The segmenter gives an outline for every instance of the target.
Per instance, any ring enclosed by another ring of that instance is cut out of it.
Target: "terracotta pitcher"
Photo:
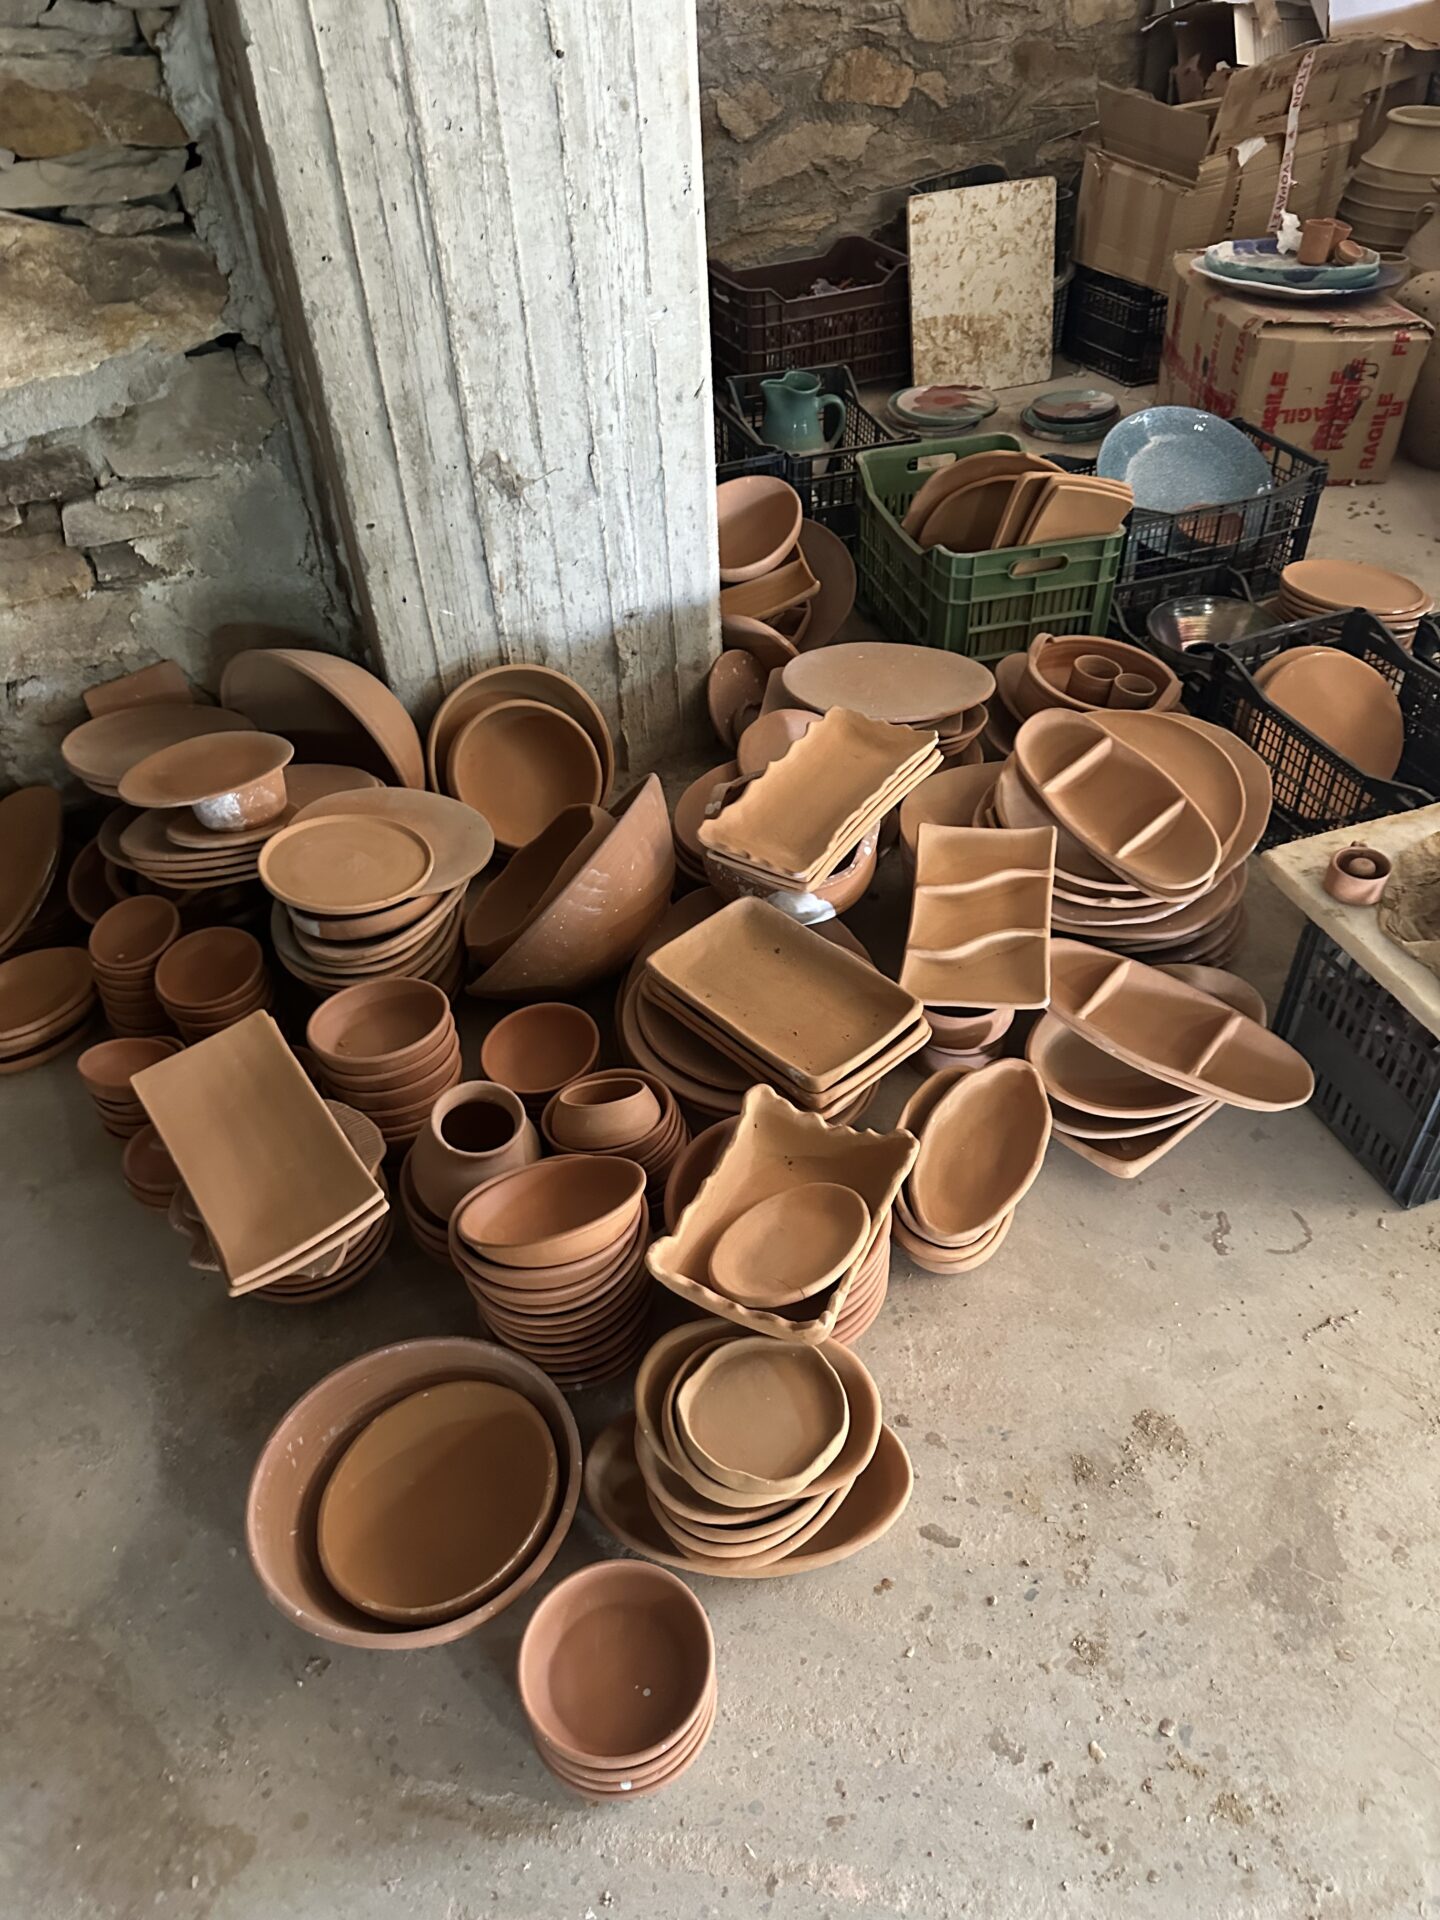
[[[501,1174],[541,1159],[540,1140],[518,1097],[509,1089],[487,1081],[466,1081],[441,1095],[415,1140],[410,1159],[410,1176],[416,1196],[432,1215],[447,1222],[458,1202]]]
[[[843,436],[846,423],[846,402],[837,394],[821,392],[818,375],[793,369],[761,381],[765,407],[759,435],[767,444],[796,455],[823,453],[835,447]],[[827,433],[824,425],[828,415],[836,420],[833,432]]]

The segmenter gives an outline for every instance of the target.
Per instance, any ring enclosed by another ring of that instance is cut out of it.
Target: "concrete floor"
[[[511,1685],[526,1603],[451,1650],[382,1658],[312,1642],[270,1610],[245,1561],[241,1511],[250,1464],[272,1422],[304,1387],[340,1361],[393,1337],[475,1327],[464,1290],[403,1244],[356,1294],[310,1312],[227,1302],[160,1220],[136,1208],[67,1059],[3,1085],[8,1314],[0,1367],[6,1422],[0,1604],[0,1911],[33,1920],[241,1920],[542,1915],[551,1920],[781,1915],[801,1920],[1274,1915],[1349,1920],[1440,1912],[1439,1648],[1434,1463],[1440,1430],[1437,1210],[1400,1214],[1312,1116],[1224,1113],[1140,1182],[1119,1184],[1056,1148],[998,1258],[953,1282],[896,1269],[888,1306],[861,1349],[916,1463],[916,1495],[895,1531],[852,1562],[799,1582],[696,1583],[714,1619],[720,1661],[720,1720],[702,1760],[672,1792],[607,1812],[568,1801],[532,1753]],[[1435,482],[1411,472],[1382,489],[1328,496],[1314,549],[1380,559],[1434,583]],[[1243,971],[1275,1002],[1296,924],[1257,874]],[[613,1550],[583,1510],[559,1570]],[[621,1403],[612,1391],[578,1405],[587,1438]],[[897,1073],[876,1116],[889,1119],[913,1081]]]

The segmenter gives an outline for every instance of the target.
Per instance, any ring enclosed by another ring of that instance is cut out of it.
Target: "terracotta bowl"
[[[583,1257],[538,1268],[524,1268],[492,1261],[476,1251],[456,1230],[463,1211],[464,1202],[452,1212],[450,1237],[455,1265],[466,1277],[483,1283],[487,1291],[503,1287],[509,1294],[549,1296],[553,1304],[572,1303],[579,1293],[592,1294],[619,1277],[645,1245],[647,1233],[643,1210],[637,1208],[634,1224],[616,1240]]]
[[[486,965],[500,956],[609,834],[614,824],[610,815],[596,805],[566,807],[538,836],[518,850],[495,879],[486,886],[465,918],[466,945],[474,958]]]
[[[420,1075],[397,1086],[377,1091],[369,1091],[325,1077],[333,1097],[346,1099],[374,1117],[409,1115],[420,1107],[427,1116],[436,1098],[456,1084],[462,1070],[460,1045],[457,1036],[450,1047],[435,1064]]]
[[[180,934],[181,917],[173,902],[154,895],[141,895],[112,905],[92,927],[88,945],[92,962],[99,974],[115,976],[146,973]]]
[[[543,1125],[548,1138],[561,1150],[575,1153],[610,1152],[645,1138],[661,1123],[661,1104],[652,1088],[636,1075],[622,1073],[601,1075],[589,1074],[561,1088],[546,1107]]]
[[[582,1009],[564,1002],[540,1002],[505,1016],[483,1039],[479,1061],[485,1077],[511,1088],[524,1099],[535,1101],[547,1099],[569,1082],[589,1072],[599,1054],[600,1035],[594,1019]]]
[[[82,1052],[77,1061],[77,1070],[90,1093],[100,1102],[121,1101],[128,1105],[137,1101],[130,1084],[133,1074],[180,1050],[180,1042],[169,1037],[114,1039],[100,1042]]]
[[[424,1207],[437,1218],[445,1221],[462,1200],[500,1174],[540,1159],[542,1150],[535,1130],[514,1090],[486,1080],[465,1081],[440,1095],[416,1140],[409,1163],[413,1191]]]
[[[785,481],[773,476],[753,475],[722,482],[716,489],[717,524],[721,583],[730,584],[755,579],[779,565],[799,537],[804,511],[798,493]]]
[[[499,1264],[528,1268],[547,1267],[582,1259],[613,1243],[629,1230],[645,1194],[645,1170],[624,1158],[577,1155],[542,1161],[502,1176],[469,1199],[454,1219],[457,1236],[482,1256]]]
[[[264,971],[264,953],[257,938],[240,927],[213,926],[183,936],[165,951],[155,969],[155,989],[162,1002],[181,1010],[205,1011],[242,997]]]
[[[535,1609],[521,1642],[517,1676],[522,1707],[539,1742],[580,1766],[632,1767],[660,1757],[696,1725],[715,1682],[714,1638],[704,1607],[679,1577],[647,1562],[626,1559],[588,1566],[555,1587]]]
[[[325,1066],[354,1071],[363,1064],[401,1070],[425,1055],[434,1045],[438,1031],[447,1029],[454,1022],[447,996],[435,983],[398,975],[345,988],[323,1003],[309,1019],[306,1037],[308,1046]]]
[[[1004,1035],[1013,1024],[1015,1009],[1006,1007],[991,1009],[936,1008],[926,1007],[925,1014],[936,1046],[948,1051],[973,1052],[992,1044]]]
[[[732,1118],[717,1122],[696,1135],[676,1161],[668,1177],[664,1199],[666,1233],[673,1234],[677,1222],[717,1163],[736,1131],[738,1122]]]
[[[447,758],[446,785],[449,792],[482,814],[494,829],[496,845],[502,849],[521,848],[539,834],[568,806],[598,804],[604,790],[604,775],[596,746],[584,728],[567,714],[538,700],[509,700],[483,710],[467,721],[456,735]]]
[[[326,1062],[317,1063],[317,1070],[338,1088],[372,1095],[401,1090],[428,1076],[444,1061],[453,1057],[459,1038],[452,1025],[442,1024],[436,1031],[431,1045],[422,1053],[407,1059],[399,1068],[386,1065],[371,1067],[368,1063],[341,1068]]]
[[[519,1355],[487,1342],[462,1338],[432,1338],[401,1343],[365,1354],[324,1378],[291,1408],[265,1443],[252,1476],[247,1503],[246,1538],[252,1564],[269,1598],[290,1622],[323,1639],[350,1646],[402,1651],[451,1643],[495,1617],[535,1583],[553,1559],[574,1518],[580,1491],[581,1451],[578,1429],[562,1394],[545,1373]],[[476,1607],[448,1621],[412,1628],[381,1624],[336,1594],[321,1568],[316,1539],[318,1507],[331,1473],[350,1443],[377,1412],[429,1386],[454,1379],[489,1380],[515,1388],[540,1409],[554,1438],[560,1463],[560,1498],[553,1520],[531,1557],[504,1588]]]

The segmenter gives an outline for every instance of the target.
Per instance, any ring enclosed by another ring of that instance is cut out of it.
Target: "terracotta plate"
[[[485,817],[463,802],[440,794],[404,788],[371,787],[363,790],[337,791],[309,801],[295,817],[301,821],[331,815],[383,816],[417,830],[434,851],[434,866],[427,883],[430,892],[443,893],[463,884],[484,869],[494,853],[495,836]]]
[[[284,902],[317,913],[348,914],[381,910],[426,889],[435,860],[428,842],[412,828],[385,817],[326,816],[291,825],[265,844],[259,859],[260,877],[271,893]]]
[[[59,858],[63,823],[61,795],[51,786],[30,786],[0,799],[0,952],[10,945],[34,917],[54,876]]]
[[[112,791],[132,766],[163,748],[192,737],[253,728],[255,723],[243,714],[221,709],[172,704],[120,709],[84,723],[64,737],[60,749],[66,765],[82,780]]]

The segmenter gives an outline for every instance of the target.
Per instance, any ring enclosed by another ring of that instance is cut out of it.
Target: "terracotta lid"
[[[869,1236],[871,1223],[867,1204],[852,1188],[833,1182],[811,1182],[784,1189],[753,1205],[729,1224],[717,1239],[710,1260],[710,1278],[716,1289],[747,1305],[768,1308],[797,1303],[831,1284],[860,1254]]]
[[[408,1625],[441,1620],[482,1603],[515,1575],[548,1526],[558,1494],[559,1469],[555,1442],[540,1410],[514,1388],[482,1380],[455,1380],[427,1388],[383,1410],[353,1440],[325,1486],[317,1519],[317,1545],[325,1572],[338,1591],[363,1611]]]
[[[55,874],[61,847],[63,820],[61,796],[52,786],[31,786],[7,795],[0,803],[0,953],[14,941],[34,917]]]
[[[175,704],[159,704],[117,710],[86,722],[64,737],[60,750],[67,766],[82,780],[112,792],[131,767],[162,748],[190,738],[253,728],[254,723],[242,714],[221,709]]]
[[[358,790],[337,791],[309,801],[295,814],[298,822],[331,815],[382,816],[412,828],[423,837],[434,853],[434,865],[426,884],[431,893],[443,893],[470,880],[487,866],[495,850],[495,836],[487,820],[471,806],[445,795],[407,788],[371,787]]]
[[[824,712],[833,706],[846,707],[871,719],[922,725],[989,700],[995,684],[990,668],[963,655],[929,647],[872,641],[834,645],[798,656],[783,669],[783,685],[796,704]]]
[[[326,815],[290,825],[266,843],[259,856],[259,876],[271,893],[288,904],[318,913],[349,914],[380,910],[427,889],[435,858],[428,842],[416,829],[388,817]]]
[[[246,730],[221,739],[205,736],[181,740],[163,747],[128,769],[119,784],[120,798],[133,807],[162,809],[191,806],[245,787],[278,771],[292,760],[294,749],[289,741],[275,734]]]

